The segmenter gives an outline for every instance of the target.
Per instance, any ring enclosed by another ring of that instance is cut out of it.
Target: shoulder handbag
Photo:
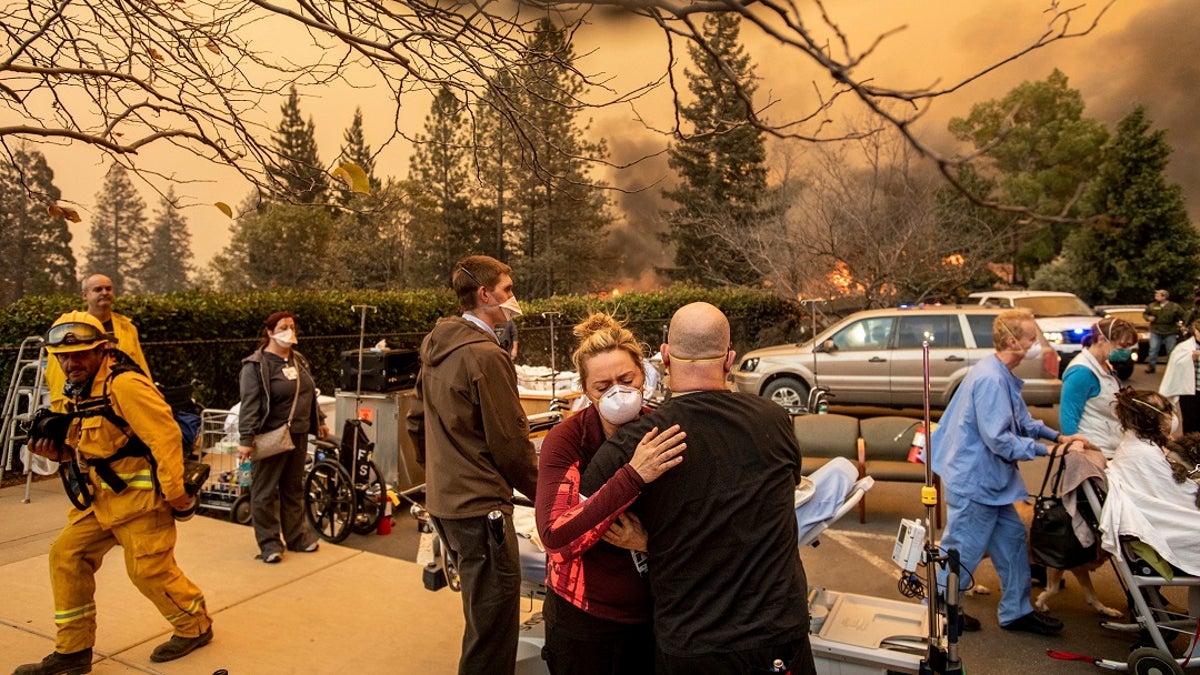
[[[1051,458],[1042,485],[1036,498],[1029,538],[1031,556],[1034,561],[1056,569],[1069,569],[1094,561],[1097,555],[1097,543],[1087,547],[1081,545],[1074,533],[1071,516],[1062,502],[1059,491],[1065,468],[1065,452]],[[1055,475],[1049,495],[1045,493],[1052,471]],[[1058,469],[1054,470],[1057,459]]]
[[[297,376],[296,390],[287,420],[283,425],[275,429],[255,435],[253,439],[254,448],[251,454],[251,460],[255,461],[292,451],[295,447],[291,437],[290,427],[297,403],[302,380]]]

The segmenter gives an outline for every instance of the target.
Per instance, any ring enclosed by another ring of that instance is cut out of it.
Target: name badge
[[[298,376],[298,369],[294,366],[284,366],[281,371],[285,378],[291,381],[295,381]]]

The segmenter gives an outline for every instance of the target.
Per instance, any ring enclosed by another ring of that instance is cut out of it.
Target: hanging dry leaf
[[[217,208],[227,217],[233,219],[233,212],[230,206],[223,202],[215,202],[214,205]]]
[[[219,55],[221,52],[219,47],[211,38],[207,40],[204,46],[207,49],[211,52]]]
[[[148,50],[149,55],[156,61],[163,62],[164,58],[161,53],[160,53],[152,47],[149,47]]]
[[[332,176],[345,182],[351,190],[353,192],[369,195],[371,194],[370,183],[369,177],[361,167],[354,163],[349,162],[345,162],[332,172]]]
[[[58,218],[63,218],[71,222],[76,223],[81,222],[81,217],[75,209],[54,204],[47,207],[47,212],[51,217]]]

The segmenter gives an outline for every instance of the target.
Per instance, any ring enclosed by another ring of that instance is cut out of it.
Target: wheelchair
[[[313,463],[304,480],[305,514],[310,524],[319,537],[331,543],[339,543],[345,540],[351,532],[362,535],[369,534],[376,530],[385,512],[385,500],[389,498],[379,468],[373,460],[373,445],[363,428],[370,421],[355,419],[346,421],[340,443],[314,439]]]

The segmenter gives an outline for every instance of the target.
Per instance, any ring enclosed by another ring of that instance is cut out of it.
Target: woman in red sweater
[[[572,358],[590,405],[549,431],[540,452],[536,506],[537,529],[547,552],[547,593],[542,612],[546,623],[545,657],[551,673],[587,674],[650,673],[654,670],[655,653],[648,584],[638,568],[638,553],[645,551],[645,533],[635,516],[624,511],[635,501],[643,486],[682,461],[685,435],[676,425],[661,432],[654,428],[640,442],[630,462],[585,501],[579,495],[580,477],[598,448],[621,426],[642,414],[642,386],[645,378],[642,346],[622,324],[607,314],[595,313],[573,329],[580,343]]]

